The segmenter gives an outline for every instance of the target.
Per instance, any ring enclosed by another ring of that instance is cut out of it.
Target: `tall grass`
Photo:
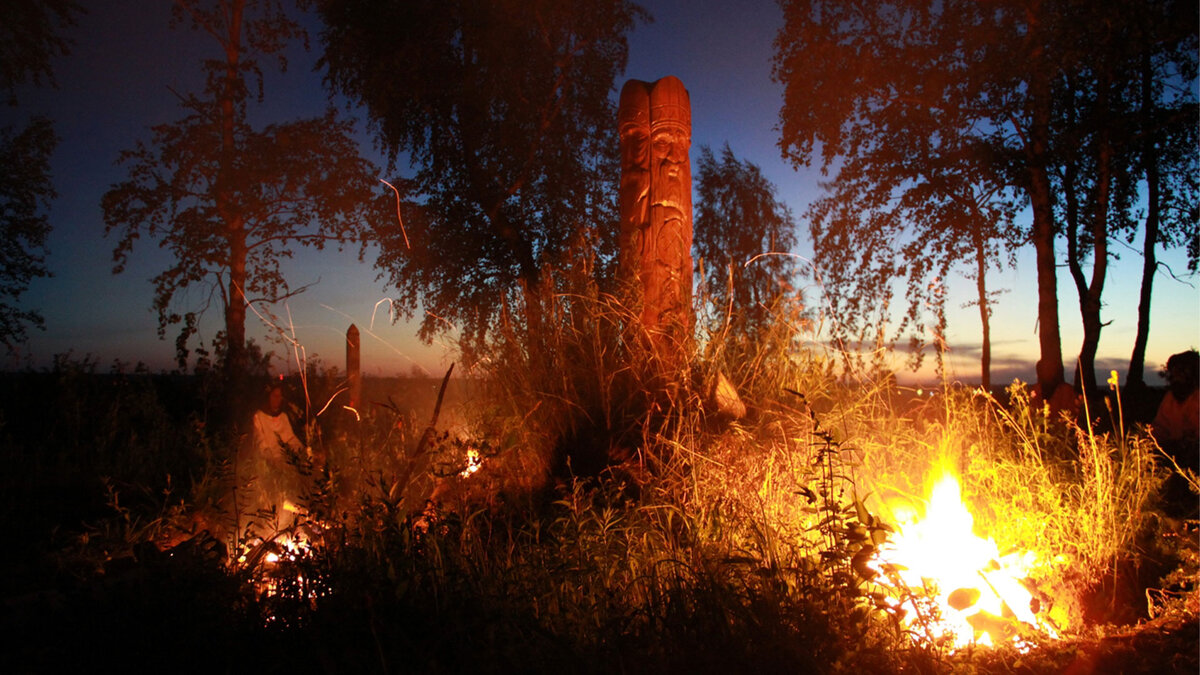
[[[551,313],[537,358],[522,358],[521,335],[502,333],[494,381],[501,382],[517,447],[536,448],[550,476],[555,461],[570,461],[586,452],[590,462],[580,475],[597,475],[598,467],[636,484],[639,508],[662,508],[673,516],[672,538],[702,570],[733,564],[742,575],[796,573],[789,583],[834,605],[886,615],[868,601],[869,589],[851,572],[859,545],[848,531],[888,522],[890,499],[924,500],[929,472],[944,457],[956,467],[979,533],[995,538],[1002,551],[1031,550],[1042,560],[1035,580],[1061,626],[1080,625],[1082,599],[1135,561],[1157,521],[1157,497],[1166,473],[1156,460],[1153,439],[1137,434],[1103,434],[1046,417],[1017,383],[1003,405],[983,392],[947,386],[928,399],[897,388],[887,377],[851,380],[832,371],[837,358],[812,347],[798,305],[782,302],[772,310],[776,320],[751,336],[731,334],[719,320],[688,355],[679,387],[664,389],[652,359],[642,349],[635,312],[594,291],[561,293],[547,299]],[[718,372],[729,375],[752,413],[732,423],[715,412],[705,393]]]
[[[750,335],[734,333],[719,318],[667,365],[639,326],[637,309],[579,279],[564,278],[545,284],[541,332],[532,336],[516,322],[501,322],[478,367],[468,414],[451,435],[445,421],[412,413],[384,394],[352,418],[344,411],[311,417],[308,434],[316,456],[300,522],[317,534],[307,555],[274,567],[275,591],[227,596],[264,619],[243,636],[280,653],[320,643],[312,659],[354,671],[508,671],[847,670],[939,669],[949,656],[935,639],[919,639],[882,596],[865,562],[888,534],[888,499],[923,500],[927,473],[938,459],[952,459],[980,533],[992,536],[1003,549],[1034,549],[1045,561],[1034,580],[1063,616],[1078,616],[1081,599],[1135,559],[1152,525],[1162,474],[1150,439],[1137,435],[1106,435],[1045,419],[1016,385],[1003,405],[986,394],[948,386],[933,397],[916,397],[881,378],[851,380],[831,366],[840,360],[816,347],[794,298],[772,308],[776,320]],[[138,517],[178,524],[204,510],[227,520],[237,515],[228,468],[234,441],[195,431],[193,469],[172,494],[186,496],[182,512],[163,499],[143,517],[122,503],[102,538],[109,541],[151,539]],[[714,405],[710,390],[719,374],[733,382],[749,412],[737,420]],[[308,374],[308,399],[322,402],[339,389],[337,375]],[[483,452],[482,470],[461,476],[468,448]],[[251,584],[247,569],[233,565],[233,578]]]

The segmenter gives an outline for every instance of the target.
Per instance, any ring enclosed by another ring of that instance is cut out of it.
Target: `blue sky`
[[[28,345],[6,365],[44,367],[58,353],[92,354],[104,368],[114,361],[145,363],[155,370],[173,367],[174,333],[159,341],[150,278],[166,266],[165,252],[142,240],[123,275],[111,274],[113,239],[104,237],[99,199],[124,174],[114,163],[120,151],[149,136],[148,127],[175,120],[182,114],[171,91],[198,91],[200,84],[199,60],[213,55],[213,45],[184,29],[167,32],[169,3],[114,0],[95,2],[73,31],[74,53],[56,63],[58,90],[21,90],[22,108],[0,112],[0,121],[17,120],[34,111],[52,116],[62,140],[51,166],[59,196],[52,209],[48,264],[54,277],[35,281],[21,303],[45,314],[46,331],[32,331]],[[820,192],[818,171],[794,169],[780,158],[776,128],[782,88],[770,79],[772,44],[782,13],[773,1],[660,0],[644,3],[656,20],[633,31],[626,77],[652,81],[668,74],[678,76],[689,89],[693,113],[693,163],[702,144],[717,149],[727,141],[736,155],[759,165],[798,217]],[[371,251],[361,264],[353,253],[302,251],[284,267],[292,287],[318,282],[275,312],[311,358],[342,367],[344,330],[353,321],[364,331],[363,368],[367,374],[391,374],[417,368],[440,373],[449,363],[446,344],[422,345],[415,338],[416,325],[390,323],[386,309],[390,291],[377,278]],[[1031,250],[1022,252],[1017,268],[992,275],[991,287],[1004,290],[993,321],[994,381],[1005,382],[1016,374],[1028,380],[1037,357],[1036,286]],[[1152,371],[1172,353],[1200,345],[1200,295],[1193,277],[1182,283],[1161,275],[1157,281],[1147,368]],[[1112,322],[1102,333],[1099,367],[1125,369],[1133,342],[1141,258],[1133,250],[1116,247],[1120,257],[1111,264],[1103,318]],[[317,55],[296,51],[287,74],[268,78],[263,119],[288,119],[320,114],[326,103],[319,76],[311,69]],[[978,379],[979,319],[975,308],[957,308],[971,297],[972,282],[956,274],[947,282],[951,301],[949,336],[951,377]],[[1064,269],[1060,273],[1060,313],[1064,358],[1070,365],[1082,337],[1074,290]],[[250,315],[247,332],[263,344],[274,330]],[[208,341],[220,327],[219,313],[211,310],[200,335]],[[279,344],[278,370],[296,369],[293,352]],[[806,227],[801,222],[797,255],[811,254]],[[1164,261],[1179,274],[1185,271],[1182,254],[1168,253]],[[803,281],[814,310],[819,311],[819,289]],[[376,157],[366,132],[361,134],[365,154]]]

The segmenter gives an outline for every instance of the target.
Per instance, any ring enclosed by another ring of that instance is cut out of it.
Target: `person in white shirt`
[[[274,508],[277,528],[284,529],[294,524],[299,509],[297,504],[302,488],[301,477],[294,463],[304,457],[304,445],[295,433],[287,413],[284,409],[284,393],[282,384],[277,382],[269,387],[266,406],[256,411],[253,418],[253,436],[248,461],[244,465],[241,480],[249,489],[252,499],[250,506],[252,511],[264,512]]]
[[[283,410],[284,395],[282,384],[275,383],[270,387],[267,406],[257,411],[253,419],[255,434],[254,438],[257,451],[265,456],[282,458],[282,452],[285,448],[298,452],[303,446],[293,429],[289,418]]]

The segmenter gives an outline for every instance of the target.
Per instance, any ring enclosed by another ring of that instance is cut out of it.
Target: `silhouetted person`
[[[1196,467],[1200,462],[1200,383],[1200,356],[1195,349],[1171,355],[1166,364],[1166,378],[1168,382],[1168,391],[1163,397],[1152,425],[1155,438],[1163,448],[1175,456],[1182,466]]]
[[[1154,436],[1160,447],[1181,467],[1195,471],[1200,468],[1200,397],[1197,390],[1200,385],[1200,356],[1194,349],[1170,356],[1167,362],[1165,375],[1168,382],[1168,390],[1161,402],[1152,426]],[[1164,493],[1165,502],[1164,507],[1168,514],[1183,517],[1194,516],[1198,508],[1197,496],[1191,492],[1186,480],[1177,472],[1173,471],[1166,483]]]

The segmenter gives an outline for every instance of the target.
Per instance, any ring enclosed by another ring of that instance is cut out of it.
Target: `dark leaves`
[[[1081,226],[1078,256],[1087,256],[1089,242],[1136,229],[1141,218],[1138,189],[1159,169],[1163,200],[1146,206],[1146,218],[1166,218],[1193,212],[1197,199],[1195,139],[1196,119],[1197,22],[1193,6],[1179,1],[1082,3],[1073,1],[980,3],[907,0],[884,2],[790,0],[783,3],[785,25],[777,35],[774,77],[786,87],[780,119],[781,149],[798,166],[818,162],[837,176],[808,215],[835,340],[850,348],[855,340],[888,347],[907,333],[921,346],[931,328],[922,322],[938,299],[926,290],[960,261],[978,260],[968,270],[978,283],[979,304],[989,297],[981,279],[1009,249],[1029,241],[1013,216],[1034,199],[1043,222],[1054,217],[1059,233],[1071,218],[1083,221],[1088,210],[1100,210],[1090,229]],[[1163,244],[1196,249],[1195,220],[1175,219]],[[894,280],[905,277],[908,306],[899,325],[888,332]],[[1035,195],[1034,174],[1048,182],[1055,195]],[[1053,227],[1039,233],[1042,246],[1054,247]],[[1186,127],[1174,127],[1167,119],[1188,119]],[[1102,247],[1091,258],[1108,257]]]
[[[296,246],[357,245],[362,256],[372,224],[385,218],[377,169],[359,156],[352,123],[339,117],[333,109],[318,117],[270,124],[257,129],[246,120],[246,77],[257,72],[252,56],[279,56],[288,41],[304,35],[277,2],[247,3],[236,0],[230,5],[178,4],[175,18],[210,34],[221,46],[224,59],[208,62],[209,86],[204,96],[190,95],[183,99],[184,116],[175,122],[154,127],[149,141],[121,154],[120,163],[127,168],[127,179],[114,185],[102,198],[106,232],[120,235],[114,251],[114,273],[123,270],[136,242],[145,235],[173,253],[174,263],[155,277],[155,304],[161,329],[187,318],[176,347],[183,356],[187,340],[196,331],[196,316],[216,298],[227,311],[231,305],[229,288],[245,294],[248,301],[274,301],[290,292],[278,261],[293,256]],[[200,285],[200,306],[182,316],[171,309],[180,293]],[[228,23],[239,16],[243,24]]]
[[[51,59],[68,53],[70,41],[62,36],[63,29],[74,24],[82,9],[74,0],[5,0],[2,6],[3,19],[0,23],[0,90],[6,93],[9,105],[16,105],[15,87],[28,82],[37,85],[54,83]]]
[[[39,117],[31,120],[24,129],[16,130],[10,127],[0,128],[0,344],[11,350],[24,339],[26,325],[42,326],[42,319],[37,312],[19,308],[15,303],[33,279],[50,275],[45,265],[45,243],[51,227],[47,213],[51,202],[56,195],[51,182],[49,160],[58,140],[48,119]]]
[[[795,273],[795,260],[788,255],[796,242],[794,220],[787,206],[776,199],[776,189],[755,164],[737,159],[727,144],[718,159],[707,146],[701,149],[696,176],[697,197],[694,232],[697,273],[703,273],[713,315],[729,321],[735,335],[753,336],[772,321],[769,310],[777,300],[795,292],[789,283]]]
[[[395,250],[387,237],[378,261],[389,281],[400,289],[404,312],[411,313],[419,302],[428,312],[421,334],[428,337],[456,320],[467,339],[481,338],[507,302],[518,307],[541,282],[544,269],[564,266],[573,240],[590,240],[602,256],[611,256],[615,241],[613,188],[616,165],[615,113],[608,98],[626,59],[625,34],[643,13],[625,0],[563,3],[549,0],[448,3],[430,1],[381,3],[358,0],[324,0],[316,3],[325,24],[323,64],[330,87],[365,105],[381,146],[396,160],[403,152],[416,171],[405,192],[411,201],[402,205],[412,249]]]

